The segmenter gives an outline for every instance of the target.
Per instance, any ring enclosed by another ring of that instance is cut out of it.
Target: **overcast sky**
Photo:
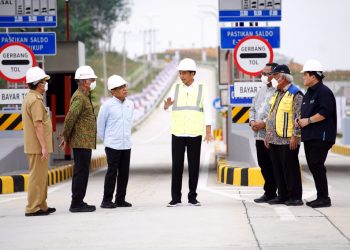
[[[218,13],[218,0],[132,0],[132,14],[127,24],[121,24],[117,26],[114,33],[112,45],[116,50],[121,51],[123,46],[123,37],[121,32],[127,31],[126,40],[126,49],[132,58],[149,50],[148,45],[144,46],[144,31],[151,28],[156,30],[156,51],[161,52],[168,48],[200,48],[202,44],[206,47],[215,47],[218,43],[218,31],[219,24],[216,17]],[[326,70],[332,70],[337,69],[350,70],[350,30],[349,26],[350,20],[350,0],[282,0],[282,22],[269,22],[269,26],[281,26],[281,48],[274,51],[284,54],[302,64],[308,59],[313,58],[320,60]]]

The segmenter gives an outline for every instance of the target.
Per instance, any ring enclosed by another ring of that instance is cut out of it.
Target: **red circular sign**
[[[35,56],[32,50],[27,46],[21,43],[16,42],[12,42],[5,45],[0,48],[0,77],[10,82],[24,82],[26,73],[28,69],[36,65],[36,61]]]
[[[238,69],[242,72],[251,76],[255,76],[259,75],[267,63],[271,63],[273,60],[273,51],[271,46],[268,41],[263,38],[259,36],[248,36],[243,39],[235,46],[234,53],[234,62]]]

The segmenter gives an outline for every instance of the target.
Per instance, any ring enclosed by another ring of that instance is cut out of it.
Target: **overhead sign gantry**
[[[57,4],[56,0],[2,0],[0,3],[0,27],[10,28],[21,27],[57,27]]]
[[[281,21],[281,0],[233,0],[229,1],[225,0],[219,0],[219,22],[237,22],[268,21]]]

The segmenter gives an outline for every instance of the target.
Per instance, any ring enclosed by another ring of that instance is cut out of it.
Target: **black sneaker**
[[[190,200],[188,202],[189,205],[194,206],[201,206],[201,204],[198,200],[194,199]]]
[[[331,205],[331,200],[328,196],[327,198],[319,198],[309,203],[311,204],[307,205],[313,208],[328,207],[332,206]]]
[[[78,212],[92,212],[96,210],[96,207],[93,205],[88,205],[87,203],[83,203],[81,206],[73,207],[71,206],[69,210],[69,211],[73,213]]]
[[[265,203],[275,198],[275,197],[268,196],[264,194],[264,195],[261,196],[261,197],[254,199],[254,202],[257,203]]]
[[[117,204],[114,203],[110,201],[109,202],[103,201],[100,206],[102,208],[110,209],[117,208]]]
[[[115,203],[117,207],[132,207],[132,204],[128,202],[124,201],[120,202],[117,202]]]
[[[47,211],[45,212],[48,212],[50,214],[56,212],[56,208],[54,208],[48,207]]]
[[[40,209],[40,210],[37,211],[32,213],[25,213],[25,216],[44,216],[49,215],[49,212],[48,211],[44,211]]]
[[[181,200],[180,202],[174,201],[173,200],[171,201],[167,204],[167,207],[176,207],[182,205]]]

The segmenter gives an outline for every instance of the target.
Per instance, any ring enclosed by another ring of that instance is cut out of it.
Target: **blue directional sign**
[[[36,32],[34,33],[0,33],[0,47],[1,47],[6,44],[12,42],[19,42],[24,44],[31,48],[35,55],[56,55],[56,33],[54,32]]]
[[[0,27],[6,27],[10,28],[19,27],[57,27],[57,20],[56,16],[48,16],[44,15],[46,16],[0,16]]]
[[[233,27],[231,28],[221,28],[221,49],[234,49],[237,43],[242,39],[247,36],[260,36],[268,41],[272,47],[273,48],[280,48],[280,27]]]
[[[232,85],[230,85],[230,105],[240,106],[245,105],[243,106],[251,105],[253,101],[253,98],[247,97],[235,97],[234,94],[234,86]]]
[[[260,21],[281,21],[281,17],[282,11],[280,10],[232,10],[228,11],[219,11],[219,21],[222,22],[241,22]]]

